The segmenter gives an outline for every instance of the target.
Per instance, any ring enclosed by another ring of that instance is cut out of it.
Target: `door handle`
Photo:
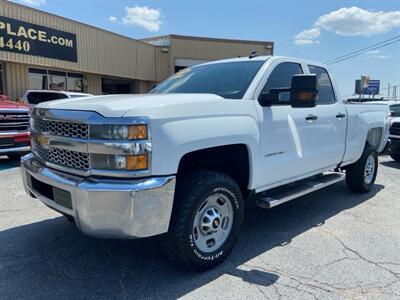
[[[318,116],[314,115],[309,115],[305,117],[305,121],[306,120],[310,122],[318,120]]]
[[[337,113],[336,116],[336,118],[341,119],[346,117],[346,114],[342,113]]]

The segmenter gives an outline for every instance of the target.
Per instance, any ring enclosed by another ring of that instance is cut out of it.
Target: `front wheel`
[[[237,239],[244,215],[244,205],[240,189],[234,180],[225,174],[213,171],[197,171],[186,176],[178,182],[177,187],[173,214],[169,230],[162,240],[165,252],[169,258],[188,269],[196,271],[202,271],[213,267],[222,262],[232,250]]]
[[[367,144],[364,149],[363,153],[360,159],[355,163],[351,165],[346,168],[346,182],[349,188],[354,192],[361,193],[365,193],[369,192],[374,184],[377,175],[378,165],[378,157],[375,148]]]

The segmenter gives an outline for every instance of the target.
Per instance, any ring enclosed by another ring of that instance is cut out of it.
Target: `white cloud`
[[[349,8],[342,8],[325,15],[319,17],[315,25],[325,30],[330,31],[343,36],[370,36],[387,32],[393,29],[400,27],[400,11],[395,11],[385,12],[381,11],[377,12],[372,12],[356,7],[351,7]]]
[[[158,31],[161,29],[162,21],[160,20],[161,16],[161,12],[159,10],[151,8],[144,6],[142,7],[136,6],[134,7],[125,7],[126,16],[122,18],[123,24],[128,25],[132,25],[140,27],[152,32]]]
[[[317,44],[320,42],[316,39],[321,35],[321,32],[319,28],[312,28],[304,30],[295,36],[295,38],[294,43],[298,45]]]
[[[365,58],[370,59],[379,59],[383,60],[386,59],[391,58],[391,55],[389,54],[382,54],[380,50],[372,50],[365,53]]]
[[[117,17],[113,16],[110,16],[109,19],[110,22],[114,22],[114,23],[118,21]]]
[[[294,37],[294,43],[298,45],[314,44],[319,43],[317,39],[320,35],[322,30],[328,31],[343,36],[363,36],[367,37],[387,32],[400,27],[400,10],[384,12],[382,11],[375,12],[369,11],[356,7],[350,7],[348,8],[341,8],[337,10],[319,17],[312,27],[301,32]]]
[[[372,50],[365,53],[368,55],[373,55],[381,53],[380,52],[380,50]]]
[[[27,5],[33,6],[37,6],[44,5],[46,4],[46,0],[19,0],[19,2],[20,2]]]

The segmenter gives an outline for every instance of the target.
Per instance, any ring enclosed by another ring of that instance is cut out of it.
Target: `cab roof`
[[[319,66],[326,68],[328,67],[325,64],[318,62],[310,60],[298,58],[283,56],[274,56],[270,55],[266,56],[260,55],[261,56],[247,57],[241,57],[226,59],[218,60],[205,63],[197,65],[197,66],[201,66],[214,64],[223,63],[239,62],[250,61],[264,61],[264,62],[268,60],[285,60],[293,62],[308,64]]]

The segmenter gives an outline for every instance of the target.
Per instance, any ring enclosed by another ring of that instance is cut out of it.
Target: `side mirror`
[[[271,94],[266,92],[262,92],[259,97],[258,100],[259,104],[263,107],[271,107],[274,102],[275,101],[279,100],[279,94]]]
[[[290,102],[291,106],[295,108],[299,108],[314,107],[316,106],[316,102],[318,95],[317,82],[317,78],[315,74],[308,75],[297,75],[293,76],[291,85]]]
[[[262,92],[259,97],[258,100],[260,105],[264,107],[268,107],[273,105],[271,104],[282,102],[280,99],[281,93],[290,92],[290,88],[277,88],[273,89],[270,89],[269,92]]]

